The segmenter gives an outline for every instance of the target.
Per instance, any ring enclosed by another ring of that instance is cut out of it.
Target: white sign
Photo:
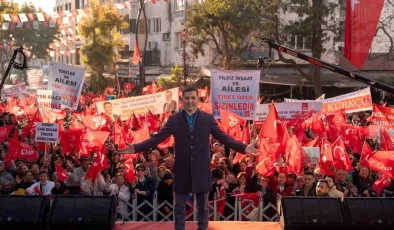
[[[48,90],[53,90],[56,94],[56,96],[60,96],[59,100],[61,104],[74,110],[76,110],[78,106],[80,95],[85,77],[85,69],[64,64],[56,62],[50,62],[49,67],[48,86]]]
[[[26,84],[24,83],[20,83],[22,84],[12,85],[4,85],[4,89],[2,91],[2,97],[5,98],[11,98],[12,96],[16,97],[20,97],[22,93],[26,91]]]
[[[302,113],[306,113],[310,111],[313,107],[313,114],[317,113],[318,111],[322,109],[322,102],[320,101],[312,101],[310,102],[299,102],[279,103],[275,103],[275,107],[277,111],[280,118],[283,119],[296,119]],[[271,104],[258,104],[256,110],[255,121],[265,121],[270,109]]]
[[[51,109],[57,109],[59,110],[64,109],[64,106],[62,102],[62,92],[58,91],[48,90],[37,90],[36,103],[37,101],[37,107],[39,107]]]
[[[302,147],[305,152],[309,157],[311,161],[311,163],[313,163],[318,164],[318,163],[320,156],[320,148],[318,147]]]
[[[323,111],[327,114],[329,114],[342,109],[347,113],[351,113],[369,110],[373,108],[371,95],[369,87],[364,89],[335,97],[322,100],[323,104]],[[310,100],[301,100],[289,99],[285,98],[285,102],[310,102]]]
[[[36,130],[35,141],[38,142],[56,142],[58,141],[59,133],[59,124],[55,123],[48,123],[36,122]]]
[[[27,75],[27,81],[28,79],[30,89],[42,89],[43,87],[43,69],[31,69],[33,70],[28,70],[26,71]]]
[[[178,111],[179,102],[178,91],[179,88],[174,88],[163,92],[152,94],[134,97],[118,99],[113,100],[96,102],[96,106],[98,114],[102,113],[106,114],[114,120],[117,120],[120,114],[122,120],[127,120],[131,116],[133,112],[136,114],[144,115],[150,110],[154,114],[160,114],[171,111]]]
[[[250,120],[254,119],[256,109],[257,99],[259,91],[260,71],[228,71],[212,70],[211,75],[211,99],[215,118],[220,118],[220,109],[227,110],[237,114],[246,119]]]

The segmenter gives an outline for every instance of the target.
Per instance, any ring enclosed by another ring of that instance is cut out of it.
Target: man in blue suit
[[[170,117],[164,127],[160,130],[158,134],[154,135],[149,139],[140,143],[134,145],[130,145],[121,151],[130,153],[141,152],[154,148],[159,144],[165,140],[172,134],[175,140],[175,151],[174,178],[175,204],[174,210],[175,214],[175,230],[185,230],[185,208],[188,195],[190,193],[196,194],[197,204],[197,212],[198,230],[207,230],[209,220],[208,215],[208,195],[211,188],[212,181],[210,163],[210,150],[209,139],[211,135],[225,145],[237,152],[258,155],[259,151],[254,146],[254,144],[246,145],[233,139],[222,131],[215,120],[213,115],[204,112],[198,109],[198,89],[191,87],[187,87],[183,92],[183,103],[184,109]]]

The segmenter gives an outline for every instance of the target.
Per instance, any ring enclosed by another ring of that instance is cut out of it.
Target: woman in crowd
[[[128,217],[129,215],[129,210],[128,203],[127,203],[130,199],[131,195],[129,189],[125,184],[125,178],[123,174],[118,173],[115,178],[115,183],[111,185],[111,194],[109,195],[113,195],[117,196],[118,200],[118,213],[122,215],[124,217]]]

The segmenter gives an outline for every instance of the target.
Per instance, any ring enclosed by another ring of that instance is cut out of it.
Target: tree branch
[[[311,82],[312,82],[312,77],[304,72],[301,68],[293,59],[289,59],[285,58],[280,50],[278,50],[279,60],[285,63],[290,64],[301,74],[301,76],[305,78]]]

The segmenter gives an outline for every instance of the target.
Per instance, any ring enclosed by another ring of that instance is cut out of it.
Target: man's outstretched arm
[[[234,139],[222,131],[213,116],[212,117],[211,133],[214,138],[218,140],[223,144],[236,151],[237,152],[245,154],[246,153],[254,155],[260,155],[261,153],[259,150],[254,147],[256,143],[252,143],[248,145],[242,143]]]

